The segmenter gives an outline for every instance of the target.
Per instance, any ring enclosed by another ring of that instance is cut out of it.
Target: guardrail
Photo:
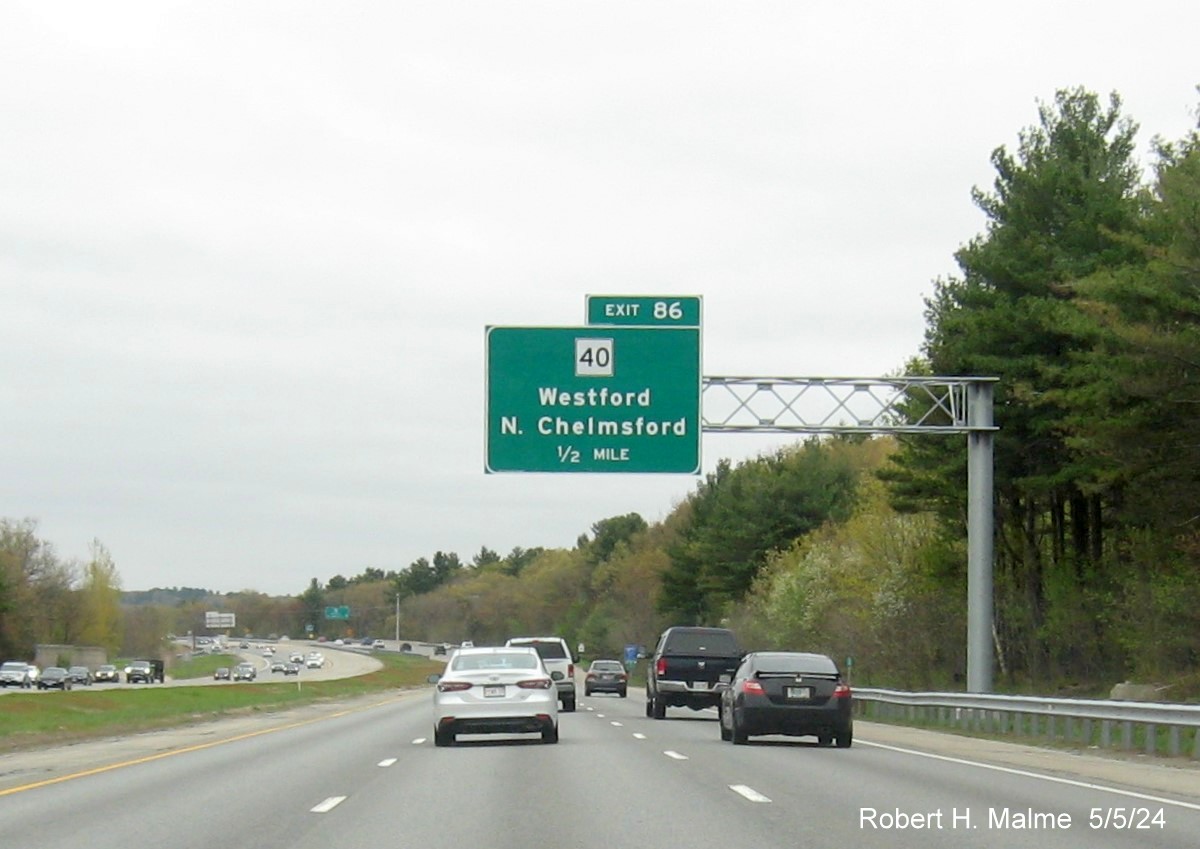
[[[1009,734],[1051,742],[1103,748],[1141,749],[1145,754],[1178,757],[1187,750],[1192,759],[1200,759],[1200,705],[1149,703],[1109,700],[1061,699],[1023,696],[899,691],[854,687],[855,712],[862,718],[875,721],[947,726],[970,732]]]

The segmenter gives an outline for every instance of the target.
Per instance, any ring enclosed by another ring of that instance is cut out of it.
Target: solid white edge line
[[[377,764],[380,767],[389,767],[393,765],[397,762],[398,758],[390,758],[382,761]]]
[[[750,787],[745,785],[728,785],[730,789],[752,802],[761,803],[770,803],[771,799],[767,797]]]
[[[309,810],[314,813],[326,813],[333,809],[347,798],[346,796],[336,796],[328,798]]]
[[[678,760],[687,760],[688,757],[675,751],[671,750],[666,750],[662,753],[670,758]]]
[[[916,756],[974,767],[1091,790],[1095,790],[1147,801],[1173,805],[1193,810],[1200,811],[1200,804],[1191,803],[1180,800],[1140,793],[1093,783],[1047,775],[1020,769],[978,762],[964,759],[912,750],[884,744],[860,740],[854,741],[859,744]]]

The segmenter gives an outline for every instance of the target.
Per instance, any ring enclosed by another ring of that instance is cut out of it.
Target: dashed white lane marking
[[[618,721],[611,721],[610,724],[615,727],[623,727],[623,723],[622,723]]]
[[[636,739],[642,740],[646,740],[646,735],[639,732],[635,732],[632,736]]]
[[[760,803],[770,803],[771,799],[759,793],[751,787],[744,785],[729,785],[729,788],[750,801]]]
[[[420,737],[419,738],[415,738],[412,742],[413,745],[420,745],[426,742],[426,738]]]
[[[342,796],[335,796],[328,798],[310,810],[315,813],[327,813],[346,799],[348,797]]]
[[[398,758],[390,758],[382,761],[378,763],[378,767],[389,767],[393,765],[397,762]]]
[[[666,750],[662,753],[670,758],[678,760],[687,760],[688,757],[677,752],[670,750]]]
[[[601,719],[605,718],[605,715],[597,712],[596,717]]]

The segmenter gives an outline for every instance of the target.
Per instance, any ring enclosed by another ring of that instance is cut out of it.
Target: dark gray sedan
[[[721,738],[742,746],[753,735],[816,736],[819,744],[825,746],[835,741],[839,748],[851,747],[853,734],[851,691],[833,660],[822,654],[794,652],[754,652],[745,656],[730,681],[718,684],[721,694],[719,721]]]

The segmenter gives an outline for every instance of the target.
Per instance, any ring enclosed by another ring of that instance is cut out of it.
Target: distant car
[[[287,665],[287,662],[280,660],[276,660],[271,664],[270,669],[271,673],[284,672]]]
[[[345,642],[342,638],[338,638],[334,640],[334,645],[339,646],[345,646]]]
[[[386,645],[382,639],[375,639],[372,643],[372,648],[377,649],[385,649]]]
[[[114,665],[108,664],[98,666],[93,675],[93,680],[97,683],[107,682],[110,683],[119,683],[120,679],[120,673]]]
[[[627,697],[627,689],[628,675],[621,661],[606,659],[598,659],[593,661],[586,672],[584,684],[584,693],[586,697],[598,692],[616,693],[621,698]]]
[[[305,666],[310,669],[321,669],[324,665],[324,658],[320,656],[314,656],[310,655],[305,662]]]
[[[453,745],[458,734],[493,734],[540,733],[543,743],[557,743],[559,738],[558,719],[558,696],[555,684],[538,653],[530,647],[486,647],[459,649],[449,658],[443,675],[430,677],[436,684],[433,696],[434,744],[439,747]]]
[[[461,644],[460,648],[474,648],[475,646],[474,642],[470,640],[464,640]]]
[[[134,660],[125,669],[125,673],[126,683],[152,683],[155,679],[154,668],[150,661],[144,660]]]
[[[227,667],[219,667],[214,672],[213,676],[214,680],[230,680],[231,676],[231,670]]]
[[[257,675],[257,671],[253,664],[247,663],[240,663],[233,669],[232,678],[233,681],[252,681],[256,679]]]
[[[293,662],[284,663],[283,673],[286,675],[298,675],[301,669],[301,664]]]
[[[848,748],[852,745],[853,730],[851,690],[832,659],[822,654],[791,652],[754,652],[745,656],[729,682],[720,684],[719,724],[721,739],[743,746],[750,736],[774,734],[794,736],[816,735],[819,745],[826,746],[835,741],[838,748]]]
[[[93,677],[91,671],[85,666],[71,666],[68,670],[68,675],[73,685],[78,684],[78,685],[89,686],[93,683]]]
[[[239,643],[239,648],[243,649],[247,649],[250,648],[250,644],[246,641],[243,641]]]
[[[71,689],[71,681],[67,669],[61,667],[53,666],[47,668],[41,672],[37,682],[37,686],[39,690],[55,688],[65,691]]]
[[[16,661],[9,661],[0,665],[0,685],[6,688],[12,686],[27,689],[32,687],[34,682],[30,674],[28,663]]]
[[[289,662],[294,663],[303,664],[305,659],[303,653],[299,652],[291,652],[289,658]]]
[[[267,646],[262,649],[262,655],[268,657],[273,656],[275,652],[274,648],[270,646]]]
[[[447,648],[448,648],[446,644],[439,644],[434,647],[433,651],[433,655],[447,655]]]
[[[365,646],[371,646],[373,643],[373,638],[367,637],[363,637],[360,641],[360,645]]]

